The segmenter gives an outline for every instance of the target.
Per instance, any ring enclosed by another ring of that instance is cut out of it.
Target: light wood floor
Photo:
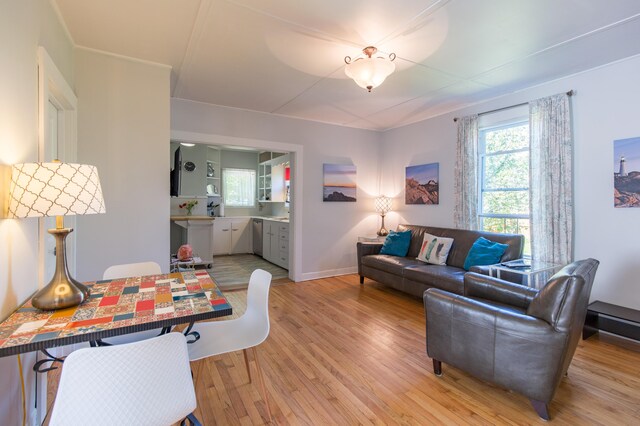
[[[268,340],[257,348],[265,377],[275,424],[288,425],[414,424],[419,425],[442,424],[542,424],[526,398],[480,381],[443,363],[444,376],[433,376],[431,360],[425,354],[425,326],[422,302],[367,280],[364,286],[359,285],[356,274],[306,282],[285,284],[272,287],[270,298],[271,332]],[[640,417],[640,345],[619,339],[595,336],[580,343],[572,364],[550,407],[553,424],[564,425],[606,424],[611,425],[637,424]],[[206,425],[246,425],[267,423],[265,406],[257,382],[248,383],[242,352],[206,359],[193,364],[198,400],[197,417]],[[246,291],[226,292],[238,316],[244,311]]]

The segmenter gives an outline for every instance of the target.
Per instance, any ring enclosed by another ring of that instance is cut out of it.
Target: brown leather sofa
[[[423,294],[427,320],[427,353],[433,360],[434,374],[441,376],[441,362],[449,364],[482,379],[524,395],[530,399],[538,415],[545,420],[549,420],[548,406],[568,368],[578,344],[585,319],[592,285],[599,262],[593,258],[571,263],[551,277],[541,291],[475,273],[467,273],[464,278],[464,295],[459,295],[437,289],[429,289]]]
[[[358,272],[360,276],[360,284],[364,283],[366,277],[412,295],[422,298],[425,290],[434,287],[458,294],[463,294],[463,277],[466,272],[463,267],[467,255],[473,244],[480,236],[509,246],[501,258],[502,262],[521,258],[524,244],[524,236],[514,234],[504,234],[456,229],[403,224],[398,226],[398,231],[411,230],[411,243],[406,257],[399,257],[379,254],[383,243],[357,243]],[[440,237],[454,238],[454,240],[445,265],[437,265],[427,264],[416,259],[419,253],[425,232]],[[486,267],[472,267],[471,271],[487,273]]]

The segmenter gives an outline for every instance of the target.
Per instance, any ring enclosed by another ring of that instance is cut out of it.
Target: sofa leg
[[[433,366],[434,374],[439,377],[442,376],[441,361],[434,359],[433,360]]]
[[[533,407],[540,418],[546,421],[550,420],[550,418],[548,410],[548,404],[540,401],[535,400],[531,399],[533,400],[530,400]]]
[[[364,284],[364,276],[360,276],[360,284]]]

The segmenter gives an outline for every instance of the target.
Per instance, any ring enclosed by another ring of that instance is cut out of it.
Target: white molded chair
[[[200,334],[200,338],[197,342],[188,345],[190,361],[195,361],[200,359],[234,351],[243,350],[245,363],[250,382],[252,381],[247,352],[248,349],[252,349],[261,389],[269,417],[271,420],[271,412],[265,387],[264,379],[255,347],[265,341],[269,333],[270,328],[268,306],[268,299],[272,275],[264,270],[258,269],[252,272],[248,286],[246,312],[239,318],[225,321],[197,322],[192,329]]]
[[[169,333],[164,335],[138,342],[116,346],[79,349],[68,356],[65,360],[50,421],[51,426],[77,426],[145,425],[154,426],[171,425],[186,418],[193,424],[200,425],[192,414],[197,404],[190,368],[186,339],[181,333]]]
[[[162,273],[160,265],[155,262],[145,262],[115,265],[108,267],[103,274],[103,280],[139,276],[158,275]],[[129,334],[111,337],[103,343],[112,344],[124,344],[151,338],[156,337],[160,334],[161,329],[152,329]]]
[[[150,261],[148,262],[133,263],[114,265],[109,267],[103,272],[103,280],[137,276],[155,275],[162,274],[160,264]]]

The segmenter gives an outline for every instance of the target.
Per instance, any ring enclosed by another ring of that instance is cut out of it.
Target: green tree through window
[[[479,145],[480,177],[479,211],[481,229],[488,231],[523,234],[525,238],[525,254],[530,254],[530,218],[529,195],[529,126],[528,121],[520,121],[497,127],[484,128],[480,129]]]

